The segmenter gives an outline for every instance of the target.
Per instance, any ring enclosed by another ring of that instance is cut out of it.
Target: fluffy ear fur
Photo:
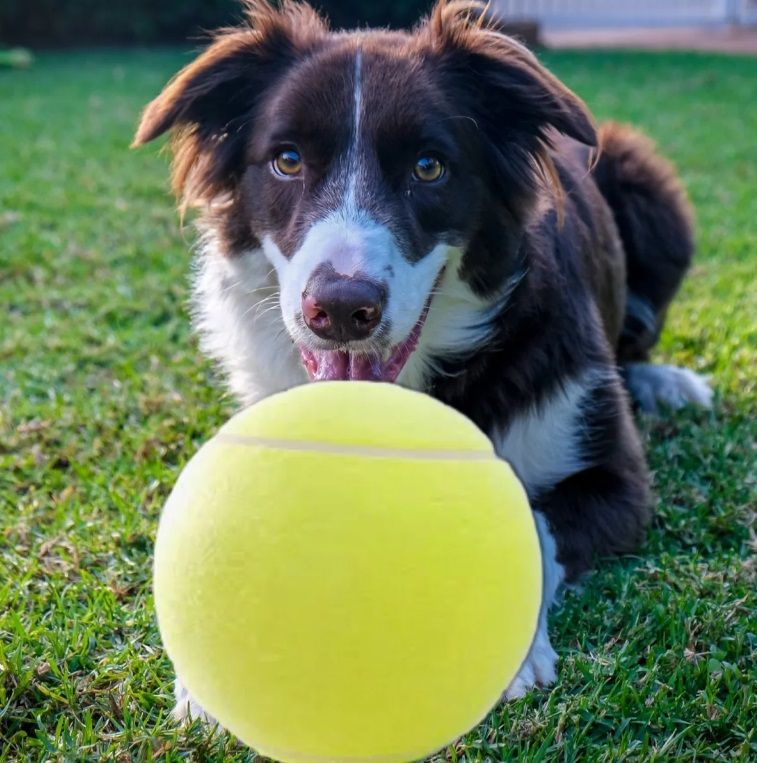
[[[528,49],[502,32],[496,20],[489,15],[488,6],[477,0],[440,0],[417,30],[419,40],[428,55],[433,58],[445,84],[456,92],[456,100],[465,105],[482,147],[482,166],[510,218],[509,226],[524,219],[539,188],[552,188],[558,220],[562,221],[564,193],[557,170],[548,151],[558,131],[590,147],[597,144],[595,126],[588,110],[581,100],[543,67]]]
[[[252,119],[260,96],[284,69],[317,44],[327,30],[325,23],[309,6],[286,0],[277,8],[265,0],[246,0],[246,27],[218,31],[210,47],[170,81],[161,94],[145,108],[132,145],[138,147],[170,130],[173,134],[174,159],[172,177],[174,192],[183,199],[182,206],[206,203],[228,189],[243,168],[244,132],[240,128]]]
[[[535,135],[544,141],[548,142],[548,128],[552,128],[589,146],[597,146],[597,136],[593,121],[585,104],[571,91],[543,67],[528,49],[499,30],[495,19],[489,17],[488,6],[476,0],[441,0],[419,31],[452,74],[464,78],[469,88],[472,81],[480,83],[474,95],[474,106],[490,123],[491,129]]]

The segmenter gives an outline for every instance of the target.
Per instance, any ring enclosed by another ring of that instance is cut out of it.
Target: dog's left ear
[[[489,17],[488,6],[474,0],[440,0],[419,31],[425,42],[439,59],[440,68],[466,91],[477,120],[485,121],[492,132],[499,131],[504,135],[516,133],[526,138],[535,136],[540,142],[549,143],[548,128],[552,128],[589,146],[597,146],[596,129],[587,107],[576,95],[546,70],[526,47],[506,35],[498,28],[496,19]]]

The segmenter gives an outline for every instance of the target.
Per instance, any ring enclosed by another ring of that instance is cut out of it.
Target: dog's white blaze
[[[561,384],[552,395],[538,405],[517,414],[505,431],[493,431],[492,437],[496,452],[511,464],[531,494],[550,487],[567,477],[587,467],[579,445],[581,421],[581,404],[586,395],[598,382],[602,374],[593,368],[577,378]]]
[[[557,560],[557,550],[556,543],[545,517],[541,512],[535,510],[534,515],[541,547],[543,574],[543,596],[537,631],[529,653],[517,676],[510,685],[505,693],[508,698],[514,698],[522,696],[535,685],[550,685],[556,678],[556,669],[557,655],[550,642],[548,631],[548,612],[556,599],[558,591],[565,578],[565,569]]]
[[[353,129],[352,140],[348,154],[348,168],[349,176],[345,201],[345,205],[352,215],[357,212],[356,191],[360,168],[359,163],[360,134],[362,111],[362,50],[358,48],[355,59],[353,101],[354,114],[353,119]]]

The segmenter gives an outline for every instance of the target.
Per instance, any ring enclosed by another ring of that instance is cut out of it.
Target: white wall
[[[493,4],[505,18],[539,20],[546,28],[630,27],[719,25],[744,21],[757,21],[757,0],[493,0]]]

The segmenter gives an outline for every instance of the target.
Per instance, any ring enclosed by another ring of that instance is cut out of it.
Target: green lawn
[[[159,511],[182,465],[235,407],[195,348],[186,316],[189,230],[182,236],[168,191],[166,159],[150,148],[131,153],[127,147],[140,108],[185,59],[175,51],[44,54],[30,71],[0,71],[0,734],[0,761],[252,760],[253,755],[227,735],[176,729],[169,719],[172,674],[154,623],[150,586],[151,549]],[[544,58],[602,116],[630,120],[645,128],[677,162],[699,213],[699,256],[672,314],[657,357],[711,374],[718,398],[713,412],[688,411],[642,425],[657,485],[658,513],[647,543],[640,555],[605,562],[553,619],[553,637],[560,656],[560,681],[551,692],[540,691],[501,707],[446,755],[451,760],[640,761],[757,760],[757,684],[754,550],[757,332],[757,59],[677,54],[553,53]]]

